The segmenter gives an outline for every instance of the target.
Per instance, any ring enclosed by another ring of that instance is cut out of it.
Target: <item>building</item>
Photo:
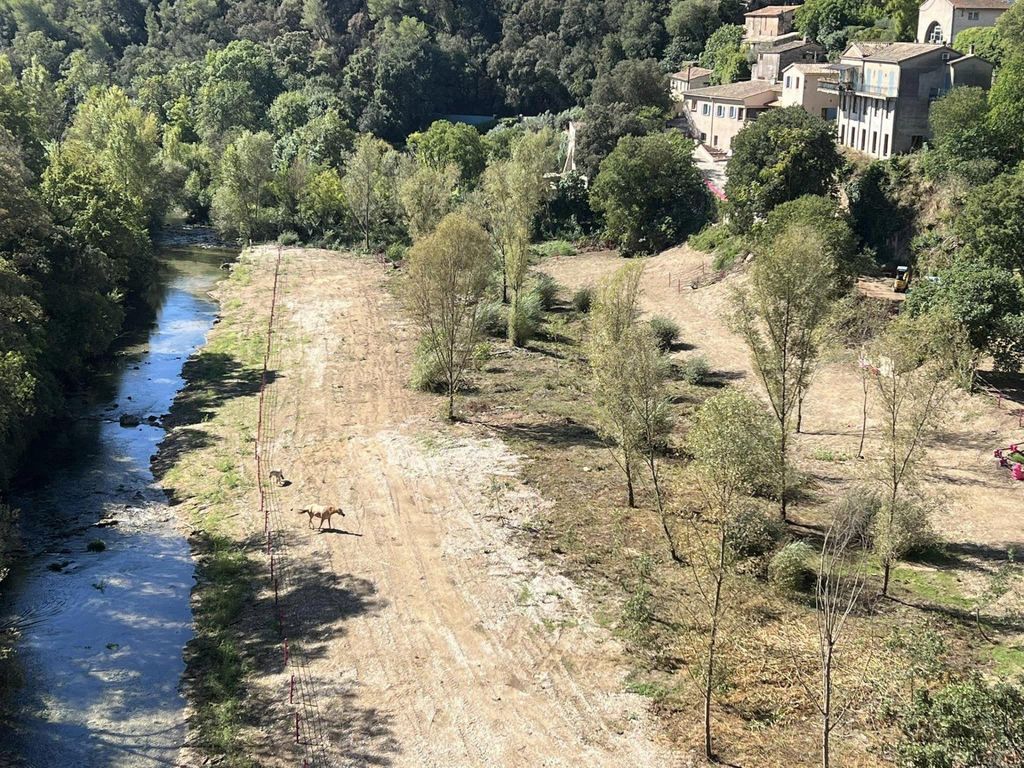
[[[755,80],[763,80],[773,83],[779,82],[784,69],[794,63],[801,62],[816,62],[825,60],[826,52],[822,46],[804,39],[797,39],[756,46],[756,60],[752,68],[751,78]]]
[[[953,87],[967,85],[989,88],[992,78],[992,65],[974,55],[964,55],[944,45],[911,43],[857,43],[849,46],[837,64],[829,65],[835,73],[819,80],[819,89],[838,98],[837,131],[839,143],[878,158],[884,158],[918,148],[929,136],[928,113],[932,102]]]
[[[729,154],[733,138],[742,128],[766,110],[779,97],[780,89],[764,81],[755,80],[695,89],[686,94],[683,114],[689,134],[713,150]]]
[[[751,42],[770,40],[794,31],[794,16],[798,5],[779,5],[764,7],[744,14],[745,32],[744,39]]]
[[[689,64],[680,71],[670,75],[670,95],[675,104],[675,114],[681,114],[684,107],[684,94],[692,90],[709,86],[713,71],[709,69]]]
[[[1010,7],[1010,0],[924,0],[919,9],[917,36],[917,43],[941,43],[954,44],[957,33],[969,27],[992,27],[1000,15]]]
[[[824,91],[819,89],[820,82],[824,79],[834,78],[836,71],[828,63],[811,63],[799,62],[791,64],[783,71],[781,79],[782,92],[777,105],[781,107],[801,106],[810,114],[829,120],[837,119],[838,95],[835,91]]]

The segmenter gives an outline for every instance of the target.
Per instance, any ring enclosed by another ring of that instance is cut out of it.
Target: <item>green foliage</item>
[[[877,253],[890,257],[895,255],[892,245],[893,237],[907,226],[913,215],[898,199],[899,186],[907,180],[899,178],[897,168],[892,161],[874,161],[846,184],[846,192],[849,203],[849,214],[853,231],[866,245]]]
[[[572,297],[572,305],[575,311],[581,314],[585,314],[589,312],[593,303],[594,293],[593,287],[589,286],[585,286],[576,290]]]
[[[763,252],[789,228],[798,227],[814,231],[817,236],[814,244],[848,284],[859,275],[861,266],[857,260],[857,250],[854,236],[845,214],[833,199],[815,195],[806,195],[794,200],[780,204],[770,212],[764,222],[756,228],[754,234],[758,249]],[[833,286],[821,286],[826,290]]]
[[[1024,158],[1024,53],[1018,48],[1010,48],[999,71],[989,95],[990,109],[988,115],[988,121],[991,131],[996,135],[1007,153],[1007,159],[1019,160]]]
[[[746,30],[742,24],[727,24],[718,28],[711,34],[699,59],[700,65],[713,70],[712,80],[716,84],[725,84],[745,79],[750,76],[750,68],[742,42]]]
[[[658,346],[663,351],[668,351],[677,342],[681,332],[679,324],[670,318],[660,315],[655,315],[648,321],[653,335]]]
[[[661,131],[664,125],[664,117],[659,109],[630,110],[625,104],[614,103],[609,105],[593,104],[588,106],[583,114],[577,136],[577,147],[576,151],[577,165],[581,175],[585,176],[593,182],[597,177],[602,163],[617,146],[620,139],[627,136],[643,137]]]
[[[755,506],[751,505],[742,508],[730,519],[727,531],[727,543],[734,556],[741,558],[761,557],[774,550],[785,534],[784,526],[774,517],[767,514]]]
[[[1003,173],[988,184],[974,188],[969,192],[963,209],[954,222],[954,230],[960,238],[964,248],[987,263],[1010,270],[1024,269],[1024,165],[1020,165],[1011,172]]]
[[[517,345],[522,346],[537,336],[543,321],[544,307],[542,297],[539,291],[535,289],[524,294],[520,301],[510,306],[507,317],[509,337],[515,339]]]
[[[554,307],[560,288],[559,284],[549,275],[543,272],[534,272],[533,279],[532,292],[536,294],[542,310],[549,311]]]
[[[711,367],[705,356],[701,355],[695,355],[687,358],[680,367],[680,371],[684,381],[689,384],[695,386],[702,385],[706,383],[711,373]]]
[[[770,111],[742,129],[732,143],[733,154],[727,165],[728,179],[725,190],[730,202],[737,228],[748,229],[757,217],[764,216],[776,206],[805,195],[828,196],[835,184],[837,172],[843,163],[833,139],[834,127],[820,118],[809,114],[799,107],[789,107]]]
[[[422,163],[438,169],[453,165],[458,169],[461,182],[469,186],[474,186],[485,168],[486,159],[483,141],[478,131],[473,127],[463,124],[454,124],[444,120],[433,122],[427,131],[410,134],[407,140],[408,149]]]
[[[604,214],[608,236],[616,241],[624,254],[654,253],[678,242],[700,227],[707,217],[710,206],[709,197],[700,174],[691,157],[692,143],[676,131],[637,138],[628,136],[620,140],[614,151],[602,162],[600,172],[592,187],[591,200],[593,207]]]
[[[1016,372],[1024,361],[1011,351],[1019,347],[1020,341],[1014,334],[1015,317],[1024,313],[1024,287],[1019,279],[1006,268],[987,264],[962,254],[947,268],[938,272],[935,280],[921,280],[908,295],[905,309],[912,317],[933,311],[955,319],[966,331],[974,350],[995,354],[997,365]]]
[[[532,249],[536,254],[542,258],[559,257],[563,258],[571,256],[576,253],[576,247],[570,242],[563,240],[552,240],[534,245]]]
[[[920,690],[900,720],[901,739],[898,746],[899,764],[906,768],[1007,768],[1019,764],[1020,745],[1024,739],[1024,681],[987,681],[978,675],[950,683],[934,691],[926,689]]]
[[[959,87],[953,89],[932,104],[929,113],[929,122],[933,136],[931,143],[933,149],[928,167],[931,175],[940,178],[949,175],[959,176],[973,184],[985,183],[999,172],[1001,164],[999,159],[1002,153],[998,135],[991,128],[988,120],[989,110],[987,91],[976,87]]]
[[[268,227],[268,210],[272,201],[269,186],[274,177],[273,168],[273,137],[267,132],[254,133],[244,131],[226,147],[220,162],[211,209],[215,223],[222,232],[235,235],[244,240],[253,240],[262,236]]]
[[[617,63],[611,70],[601,75],[595,80],[590,97],[590,103],[602,105],[620,104],[632,111],[645,107],[652,107],[666,112],[672,104],[669,95],[668,79],[656,60],[651,59],[641,60],[626,59]]]
[[[991,63],[997,68],[1002,64],[1004,48],[1002,35],[998,27],[971,27],[958,32],[953,45],[954,49],[965,53],[973,48],[975,54]]]
[[[413,363],[410,379],[411,386],[416,390],[438,394],[444,392],[446,387],[444,372],[436,356],[432,353],[427,345],[421,344],[418,348]]]
[[[795,541],[787,544],[772,556],[768,566],[768,578],[770,583],[786,592],[796,592],[805,590],[812,584],[814,574],[808,564],[815,552],[807,543],[800,541]]]

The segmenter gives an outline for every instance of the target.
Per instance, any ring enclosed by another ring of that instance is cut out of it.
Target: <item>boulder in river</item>
[[[122,413],[119,419],[120,426],[128,428],[140,426],[141,420],[138,415],[127,413]]]

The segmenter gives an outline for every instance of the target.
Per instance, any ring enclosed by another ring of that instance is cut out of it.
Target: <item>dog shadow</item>
[[[335,528],[331,527],[317,529],[319,533],[324,533],[357,537],[362,537],[363,534]]]

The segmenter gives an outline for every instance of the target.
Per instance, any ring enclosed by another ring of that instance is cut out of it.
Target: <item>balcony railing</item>
[[[847,82],[832,80],[821,80],[818,87],[820,91],[837,93],[842,92],[848,92],[860,95],[895,98],[898,94],[898,89],[894,86],[886,86],[872,85],[856,82]]]

